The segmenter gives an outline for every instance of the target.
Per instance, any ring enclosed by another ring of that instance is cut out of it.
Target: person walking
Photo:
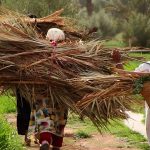
[[[33,132],[35,136],[39,141],[40,146],[40,150],[49,150],[51,146],[52,148],[52,150],[60,150],[60,149],[62,146],[64,133],[64,129],[67,122],[68,110],[58,103],[56,99],[52,100],[52,98],[50,97],[46,97],[40,94],[35,96],[35,100],[34,104],[32,104],[31,114],[30,118],[30,122],[28,132],[28,136],[30,136]],[[47,40],[49,41],[53,48],[53,52],[51,53],[55,53],[58,40],[60,42],[65,40],[65,35],[63,31],[57,28],[52,28],[48,30],[46,37]]]
[[[141,93],[143,96],[145,100],[145,118],[146,132],[148,140],[149,146],[150,144],[150,107],[147,102],[149,101],[147,100],[150,99],[150,94],[149,94],[149,98],[147,96],[150,91],[147,91],[149,87],[147,86],[150,86],[150,82],[147,82],[147,83],[143,85],[143,89]],[[138,66],[135,70],[135,72],[146,73],[150,73],[150,61],[143,63]]]
[[[141,91],[141,95],[144,97],[145,101],[145,120],[146,132],[149,145],[150,145],[150,91],[149,93],[150,89],[150,81],[144,83]],[[115,69],[113,70],[119,74],[123,74],[125,77],[125,75],[128,76],[132,75],[137,76],[142,76],[140,77],[150,75],[150,61],[140,64],[137,68],[136,67],[134,71],[128,71],[120,69]]]

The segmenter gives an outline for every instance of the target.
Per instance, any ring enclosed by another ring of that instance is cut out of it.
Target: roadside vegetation
[[[12,113],[16,112],[16,102],[15,97],[13,97],[8,94],[4,95],[1,95],[0,98],[0,105],[1,103],[0,108],[0,114]]]
[[[3,150],[22,150],[23,148],[21,140],[17,134],[16,129],[11,126],[7,121],[5,117],[6,114],[11,113],[15,113],[16,111],[16,107],[15,98],[8,95],[7,96],[3,95],[1,96],[0,97],[0,149]]]

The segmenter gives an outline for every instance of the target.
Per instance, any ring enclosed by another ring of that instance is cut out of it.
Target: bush
[[[93,12],[92,16],[90,17],[88,16],[85,8],[84,8],[80,11],[79,16],[82,16],[81,20],[80,18],[80,23],[85,26],[91,29],[93,28],[97,28],[98,29],[97,33],[97,37],[96,38],[102,37],[103,38],[108,38],[113,36],[116,35],[117,31],[117,25],[115,21],[112,16],[109,16],[111,15],[105,13],[104,9],[101,10],[97,12]]]
[[[137,46],[150,47],[150,21],[149,17],[143,14],[134,12],[129,18],[129,20],[125,22],[124,27],[124,36],[125,40],[129,42],[129,41],[131,42],[131,46]]]
[[[9,113],[16,112],[16,102],[15,97],[11,97],[8,93],[6,97],[6,95],[1,95],[0,98],[0,114],[5,113]]]
[[[18,136],[14,128],[13,130],[12,128],[1,115],[0,117],[0,149],[3,150],[23,150],[23,148],[21,142],[21,141]]]
[[[92,136],[87,133],[83,131],[78,131],[75,135],[76,138],[83,138],[81,139],[86,138],[90,138]]]

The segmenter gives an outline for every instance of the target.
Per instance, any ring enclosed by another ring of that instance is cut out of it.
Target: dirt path
[[[143,114],[134,113],[130,111],[127,112],[129,116],[130,117],[126,120],[124,120],[125,125],[129,127],[130,129],[139,133],[145,137],[146,138],[147,138],[146,131],[146,127],[144,123],[142,123],[142,121],[143,117],[144,119]]]
[[[63,145],[62,150],[139,150],[134,148],[129,147],[129,146],[126,142],[121,139],[117,138],[110,134],[107,134],[101,135],[98,133],[92,135],[91,138],[83,139],[76,139],[74,136],[74,132],[75,132],[72,128],[66,127],[65,132],[64,144]],[[8,121],[8,122],[15,126],[16,118],[14,114],[10,114],[6,117]],[[31,146],[32,147],[25,147],[26,150],[38,150],[38,145],[36,145],[32,143]]]
[[[63,145],[62,150],[137,150],[139,149],[132,148],[128,146],[126,142],[120,139],[116,138],[112,135],[108,134],[103,135],[103,136],[99,134],[93,134],[91,138],[83,139],[75,139],[74,136],[72,129],[66,128],[66,132],[64,140],[64,144]],[[37,150],[38,148],[38,146],[34,144],[32,144],[31,147],[27,147],[27,150]]]

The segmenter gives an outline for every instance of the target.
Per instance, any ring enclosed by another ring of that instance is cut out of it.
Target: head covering
[[[150,61],[147,62],[142,64],[140,64],[135,70],[135,72],[143,72],[147,73],[150,72]]]
[[[65,36],[64,32],[60,29],[56,28],[53,28],[49,29],[47,33],[46,38],[47,39],[51,41],[60,41],[65,40]]]

